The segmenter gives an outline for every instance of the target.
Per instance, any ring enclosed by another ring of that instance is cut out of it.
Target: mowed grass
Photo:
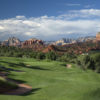
[[[1,57],[0,60],[0,65],[5,67],[8,68],[10,73],[8,77],[18,80],[24,83],[32,86],[33,90],[28,94],[20,96],[4,95],[0,95],[0,100],[100,100],[100,74],[98,74],[90,70],[86,71],[84,71],[76,66],[77,65],[72,65],[72,67],[71,69],[67,69],[65,65],[66,63],[54,61],[40,61],[32,59],[24,58],[15,58],[5,57]]]

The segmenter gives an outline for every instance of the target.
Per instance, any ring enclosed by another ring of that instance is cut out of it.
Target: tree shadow
[[[65,62],[64,64],[60,64],[61,66],[66,67],[66,66]]]
[[[10,68],[6,68],[6,67],[0,65],[0,69],[3,71],[8,71],[6,72],[12,71],[19,72],[23,72],[23,71]]]
[[[28,66],[23,63],[19,63],[20,66],[27,68],[38,70],[49,70],[51,69],[42,68],[38,66]]]
[[[18,68],[20,66],[25,66],[25,65],[12,63],[12,62],[0,61],[1,63],[5,63],[9,65],[9,67],[14,67]]]
[[[21,67],[33,69],[38,70],[49,70],[51,69],[42,68],[38,66],[28,66],[23,63],[16,64],[14,63],[4,61],[0,61],[1,63],[5,63],[9,65],[9,67],[17,68]],[[5,70],[6,71],[10,71],[23,72],[23,71],[10,68],[7,68],[3,66],[1,67],[0,68]]]
[[[42,88],[35,88],[30,91],[19,96],[25,96],[34,94]]]
[[[34,94],[42,88],[37,88],[31,89],[31,90],[24,87],[25,88],[19,88],[24,90],[25,91],[19,90],[21,91],[14,92],[17,90],[13,91],[10,92],[9,90],[9,92],[1,93],[3,95],[10,95],[23,96],[33,95]],[[17,87],[17,89],[18,89],[18,88]]]
[[[40,68],[42,67],[36,66],[29,66],[31,67],[26,67],[28,68],[36,70],[49,70],[51,69]]]
[[[84,94],[82,97],[82,100],[87,100],[88,97],[88,100],[99,100],[100,98],[100,88],[95,89],[97,90],[93,90]]]
[[[11,82],[19,84],[26,83],[26,81],[17,79],[10,78],[6,78],[6,80]]]
[[[38,70],[48,70],[50,69],[41,68],[38,66],[28,66],[23,63],[15,64],[17,63],[8,62],[4,61],[0,61],[1,63],[5,63],[11,68],[7,68],[5,65],[5,67],[1,65],[3,64],[0,65],[0,69],[6,72],[8,72],[6,79],[8,81],[18,84],[23,84],[27,82],[22,80],[10,78],[9,75],[12,75],[10,71],[20,72],[24,72],[23,71],[15,69],[13,68],[17,68],[21,67],[33,69]],[[37,93],[35,92],[39,90],[42,88],[34,88],[36,89],[31,89],[31,90],[23,94],[19,95],[20,96],[25,96],[33,94]],[[1,72],[2,72],[2,71],[1,70]]]

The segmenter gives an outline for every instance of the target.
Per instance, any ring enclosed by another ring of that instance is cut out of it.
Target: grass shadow
[[[38,66],[29,66],[31,67],[26,67],[28,68],[38,70],[50,70],[48,69],[42,68]]]
[[[12,68],[7,68],[3,66],[0,66],[0,69],[3,71],[8,71],[6,72],[13,71],[18,72],[22,72],[24,71],[14,69]]]
[[[26,83],[26,81],[20,80],[19,79],[7,78],[7,80],[15,83],[22,84],[22,83]]]
[[[0,67],[1,68],[5,70],[6,71],[11,71],[22,72],[24,71],[13,69],[12,68],[17,68],[21,67],[33,69],[38,70],[49,70],[51,69],[42,68],[38,66],[27,66],[26,64],[22,63],[17,64],[9,62],[4,61],[0,61],[1,63],[5,63],[9,65],[9,67],[13,67],[11,68],[7,68],[2,66],[3,67]]]
[[[83,100],[100,100],[100,88],[99,88],[95,90],[85,94],[82,99]]]
[[[27,93],[25,93],[19,96],[26,96],[34,94],[42,88],[36,88],[34,89],[33,89]]]
[[[60,64],[61,66],[66,67],[67,64],[63,63],[64,64]]]
[[[42,68],[38,66],[28,66],[23,63],[19,63],[20,66],[27,68],[38,70],[49,70],[51,69]]]

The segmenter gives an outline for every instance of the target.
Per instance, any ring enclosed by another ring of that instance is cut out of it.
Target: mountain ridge
[[[24,41],[22,41],[19,39],[15,37],[10,37],[6,40],[4,41],[0,41],[1,46],[2,45],[11,46],[18,46],[25,47],[25,45],[29,45],[28,46],[36,44],[39,45],[39,44],[44,45],[59,45],[57,46],[61,45],[72,44],[82,42],[89,42],[87,41],[95,42],[100,40],[100,33],[99,35],[100,32],[99,32],[95,35],[97,36],[92,36],[80,37],[76,39],[70,38],[63,38],[59,40],[55,41],[44,41],[36,38],[32,38]]]

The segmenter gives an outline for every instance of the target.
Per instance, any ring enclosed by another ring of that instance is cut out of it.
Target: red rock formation
[[[96,40],[99,41],[100,41],[100,32],[98,32],[96,36]]]
[[[30,48],[36,51],[41,51],[45,46],[42,40],[38,40],[38,39],[33,38],[28,40],[27,40],[23,42],[21,47],[24,48]]]
[[[56,47],[53,45],[49,45],[49,46],[41,52],[46,53],[51,51],[55,51],[53,52],[57,51]]]

